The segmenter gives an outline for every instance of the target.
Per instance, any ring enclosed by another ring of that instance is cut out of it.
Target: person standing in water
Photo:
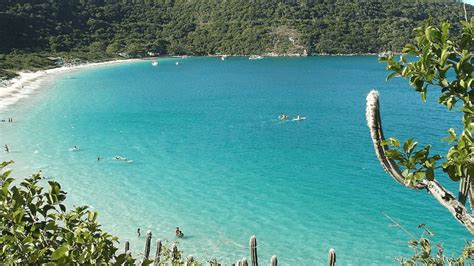
[[[175,233],[177,237],[183,237],[184,235],[182,231],[181,231],[179,227],[177,227]]]
[[[141,236],[140,229],[139,227],[137,230],[137,234],[139,238]]]
[[[7,152],[9,152],[9,148],[7,144],[5,144],[4,147],[5,152],[9,153]]]

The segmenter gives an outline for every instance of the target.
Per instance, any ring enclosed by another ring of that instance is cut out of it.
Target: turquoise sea
[[[206,58],[160,59],[159,67],[153,67],[150,61],[100,67],[62,74],[46,82],[30,96],[1,111],[0,118],[14,117],[14,123],[0,123],[0,144],[9,144],[11,153],[0,153],[0,160],[15,160],[14,176],[24,176],[40,170],[47,176],[59,181],[68,193],[68,205],[89,205],[98,212],[103,227],[119,237],[121,249],[128,239],[135,254],[143,251],[146,230],[153,230],[153,244],[159,238],[175,242],[174,229],[179,225],[186,237],[177,241],[185,253],[203,259],[216,257],[227,265],[247,255],[249,236],[257,235],[260,263],[268,262],[272,255],[277,255],[282,265],[321,265],[326,263],[328,249],[336,248],[338,265],[378,265],[395,264],[394,257],[412,254],[406,242],[411,238],[384,215],[390,216],[415,235],[420,236],[417,224],[424,223],[434,232],[433,243],[442,242],[448,255],[459,251],[470,234],[425,191],[412,191],[397,184],[384,172],[376,159],[365,120],[365,97],[371,89],[377,88],[381,94],[382,115],[386,136],[413,137],[423,144],[432,143],[435,151],[444,151],[449,146],[439,140],[447,135],[446,129],[460,125],[461,117],[437,104],[432,92],[427,104],[422,104],[420,97],[400,78],[385,83],[387,73],[376,57],[356,57],[266,58],[262,60]],[[308,119],[298,122],[278,122],[277,117],[283,112],[293,116],[303,115]],[[118,155],[134,161],[130,163],[111,160]],[[79,152],[68,151],[75,145],[80,146]],[[140,239],[135,235],[138,227],[143,231]]]

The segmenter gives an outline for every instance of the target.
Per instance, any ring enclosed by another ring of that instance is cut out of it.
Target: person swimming
[[[181,231],[179,227],[177,227],[175,232],[176,236],[180,238],[184,236],[183,232]]]
[[[283,113],[281,113],[278,117],[279,120],[281,121],[285,121],[289,119],[288,115],[287,115]]]

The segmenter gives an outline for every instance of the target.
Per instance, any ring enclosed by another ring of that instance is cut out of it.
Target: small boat
[[[159,62],[158,64],[158,61],[153,61],[152,64],[152,66],[158,66]]]
[[[263,59],[263,57],[259,55],[251,55],[249,58],[249,60],[254,60]]]
[[[294,121],[301,121],[306,119],[306,117],[298,115],[296,117],[291,120]]]
[[[226,60],[227,59],[227,55],[225,55],[221,57],[221,60]]]
[[[177,65],[179,65],[179,62],[174,63]]]
[[[392,56],[392,52],[382,52],[378,54],[378,57],[382,59],[383,58],[388,58],[391,54]]]

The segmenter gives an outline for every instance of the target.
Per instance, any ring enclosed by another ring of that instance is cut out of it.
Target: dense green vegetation
[[[18,185],[14,184],[15,179],[9,176],[10,172],[5,169],[10,164],[5,162],[0,164],[0,247],[0,261],[4,264],[10,265],[15,264],[41,264],[53,261],[60,264],[78,263],[83,264],[95,264],[100,262],[125,261],[129,258],[125,254],[116,255],[117,248],[113,245],[118,239],[101,230],[99,225],[96,221],[97,213],[89,211],[86,207],[78,207],[67,212],[64,202],[66,194],[56,181],[48,181],[49,189],[45,190],[39,183],[42,178],[38,173],[25,179]]]
[[[376,53],[382,51],[400,51],[404,43],[408,42],[412,36],[411,29],[432,15],[436,20],[445,20],[458,23],[463,16],[462,5],[457,1],[378,1],[374,0],[360,1],[322,1],[300,0],[273,1],[171,0],[63,0],[33,1],[5,0],[0,2],[0,53],[9,53],[15,50],[34,52],[44,51],[53,52],[65,52],[77,50],[114,53],[124,51],[133,54],[138,54],[151,51],[163,54],[194,54],[201,55],[221,53],[226,54],[259,54],[272,52],[281,53],[302,53],[305,48],[310,53]],[[469,5],[469,11],[473,10]]]
[[[66,56],[94,60],[115,57],[122,51],[133,57],[147,56],[149,52],[159,55],[189,54],[193,55],[224,54],[240,55],[273,53],[280,54],[316,54],[377,53],[383,51],[401,51],[402,46],[413,37],[412,29],[430,16],[437,20],[448,20],[457,26],[464,14],[460,1],[420,1],[339,0],[334,1],[292,0],[249,1],[227,0],[71,0],[67,1],[57,0],[38,1],[30,0],[2,0],[0,4],[0,78],[13,76],[15,70],[55,67],[47,56]],[[474,11],[473,7],[468,5],[468,13]],[[460,31],[455,26],[452,31]]]
[[[117,249],[118,238],[102,230],[100,225],[97,221],[97,213],[83,206],[77,207],[71,210],[67,210],[65,204],[66,192],[62,191],[59,183],[51,180],[47,181],[48,189],[44,187],[46,180],[39,174],[35,174],[27,178],[16,180],[10,176],[11,170],[6,169],[12,162],[0,162],[0,264],[5,265],[152,265],[182,265],[195,266],[199,264],[190,257],[185,258],[180,250],[175,246],[169,247],[166,242],[162,245],[159,253],[154,253],[154,258],[147,257],[139,260],[129,252],[121,253]],[[219,265],[216,259],[209,261],[210,266]]]

